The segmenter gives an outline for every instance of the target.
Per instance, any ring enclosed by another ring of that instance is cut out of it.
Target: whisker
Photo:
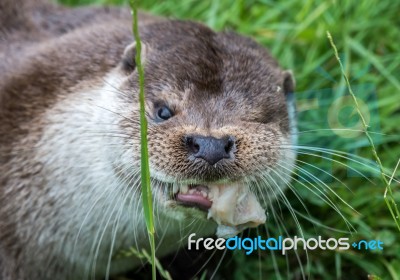
[[[353,194],[355,193],[344,183],[338,178],[330,173],[314,165],[298,159],[296,159],[296,161],[311,167],[316,169],[326,174],[338,182],[351,192]]]
[[[367,168],[372,171],[377,172],[374,174],[380,174],[380,171],[378,167],[374,167],[370,165],[367,164],[367,163],[377,165],[374,161],[360,157],[356,155],[337,150],[330,149],[317,147],[301,146],[288,146],[282,145],[278,147],[285,148],[294,149],[298,151],[297,149],[311,150],[313,151],[324,152],[328,154],[337,156],[343,158],[347,159],[353,162],[361,165]],[[349,168],[353,171],[359,174],[356,170],[347,165],[343,164],[345,163],[338,162],[339,164],[344,165]],[[375,185],[375,183],[374,183],[366,177],[362,175],[362,177],[366,179],[370,182]],[[383,175],[388,178],[392,177],[391,176],[385,173]],[[389,173],[391,172],[386,169],[388,168],[384,168],[385,172]],[[400,183],[400,181],[395,179],[393,180],[397,182],[398,183]],[[329,160],[333,160],[334,159],[324,158]],[[364,163],[361,161],[366,161],[366,163]],[[358,159],[358,161],[354,159],[354,158]],[[314,154],[309,154],[312,155],[316,155]]]
[[[111,261],[112,259],[114,246],[116,239],[117,231],[119,224],[124,208],[124,206],[130,195],[130,194],[135,191],[131,188],[127,186],[126,191],[127,189],[125,198],[122,199],[123,203],[120,207],[117,216],[117,218],[114,223],[113,227],[112,238],[110,247],[110,251],[107,264],[106,273],[105,279],[109,279],[111,265]],[[134,179],[134,175],[132,175],[131,178],[130,183],[129,181],[128,186],[130,186],[133,179]],[[124,194],[122,194],[123,198]]]
[[[98,224],[98,228],[97,233],[94,239],[93,238],[93,243],[90,255],[94,254],[93,255],[92,270],[92,278],[95,279],[97,259],[102,241],[106,232],[107,232],[107,228],[115,211],[120,206],[119,203],[115,203],[118,198],[119,198],[120,194],[116,191],[112,197],[107,197],[107,200],[103,202],[104,207],[108,203],[107,209],[103,212],[109,214],[107,219],[107,215],[104,215],[101,222]],[[130,178],[125,178],[120,186],[123,186]],[[123,197],[127,189],[125,187],[121,197]],[[104,222],[106,224],[103,226]],[[97,247],[96,245],[95,241],[97,243]],[[116,188],[119,186],[117,185]]]
[[[307,180],[299,174],[297,174],[301,179],[311,184],[311,186],[319,192],[322,196],[322,197],[317,193],[313,190],[304,184],[304,183],[293,177],[291,178],[298,183],[303,186],[319,198],[326,202],[326,203],[340,215],[345,222],[348,227],[353,229],[355,233],[356,231],[349,221],[346,219],[339,209],[328,196],[312,183]],[[290,171],[285,167],[281,165],[277,165],[284,169]],[[298,168],[298,166],[295,167]]]
[[[371,183],[371,184],[376,185],[375,183],[359,171],[352,167],[344,163],[334,159],[323,156],[316,154],[312,153],[304,152],[297,151],[298,154],[302,154],[316,157],[332,161],[333,162],[337,163],[348,168],[358,174],[365,179]]]
[[[297,166],[299,171],[300,171],[307,174],[309,176],[311,176],[314,180],[315,178],[314,183],[315,181],[315,180],[321,183],[322,184],[341,201],[348,207],[352,210],[359,214],[354,208],[345,201],[330,187],[320,179],[318,177],[299,166]]]
[[[341,131],[345,131],[356,132],[365,133],[365,131],[360,129],[354,129],[342,128],[344,129],[336,128],[330,128],[328,129],[315,129],[299,131],[295,134],[302,134],[314,132],[320,132],[320,131],[324,132]],[[370,131],[368,130],[369,133],[379,135],[386,136],[389,134],[383,133]],[[392,135],[395,136],[400,136],[400,135]]]

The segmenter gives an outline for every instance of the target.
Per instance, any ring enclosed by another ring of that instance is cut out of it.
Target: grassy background
[[[400,156],[400,42],[400,1],[310,1],[306,0],[290,1],[226,1],[187,1],[175,0],[167,1],[143,0],[138,6],[153,13],[180,19],[190,19],[200,21],[217,30],[231,29],[253,38],[268,48],[284,68],[293,69],[297,82],[296,95],[299,112],[300,144],[317,147],[333,149],[362,156],[368,166],[375,167],[366,137],[361,133],[352,133],[335,129],[359,129],[359,120],[350,103],[346,103],[347,90],[326,35],[327,30],[331,31],[355,93],[365,104],[364,112],[370,116],[369,123],[381,159],[389,174],[393,171]],[[301,268],[312,279],[366,279],[368,275],[376,275],[383,279],[400,279],[400,252],[399,233],[384,201],[383,196],[385,187],[375,172],[369,172],[368,168],[337,155],[331,155],[315,149],[307,152],[315,155],[300,154],[300,159],[317,167],[301,164],[303,171],[299,170],[293,186],[307,206],[309,215],[296,197],[289,190],[286,195],[296,211],[305,237],[348,237],[352,241],[363,239],[381,239],[384,243],[384,251],[308,251],[308,261],[305,252],[299,251],[300,265],[295,254],[290,254],[287,258],[268,252],[247,256],[238,251],[221,264],[220,272],[233,271],[236,279],[275,279],[296,279],[302,277]],[[299,231],[289,211],[283,206],[276,215],[284,220],[284,225],[271,221],[268,225],[269,236],[275,237],[281,234],[299,235]],[[314,181],[315,186],[323,189],[356,231],[351,234],[342,217],[326,203],[306,189],[304,185],[312,187]],[[122,0],[61,0],[67,5],[88,4],[127,4]],[[309,173],[313,174],[331,188],[355,210],[347,206]],[[396,200],[400,202],[399,184],[392,184]],[[361,177],[351,167],[365,175],[368,179]],[[339,179],[343,184],[332,178],[328,173]],[[335,103],[339,98],[345,102]]]

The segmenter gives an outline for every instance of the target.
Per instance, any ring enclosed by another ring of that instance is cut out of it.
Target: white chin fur
[[[57,205],[58,213],[50,213],[51,221],[39,213],[31,213],[32,217],[37,217],[37,224],[47,225],[36,232],[37,244],[32,243],[31,254],[35,256],[38,251],[47,252],[43,257],[54,256],[64,262],[77,264],[78,270],[92,274],[92,268],[87,267],[96,257],[96,276],[105,273],[111,248],[116,254],[116,248],[127,248],[131,246],[148,247],[147,236],[139,194],[140,190],[129,186],[138,185],[138,175],[125,182],[120,179],[113,168],[113,164],[121,165],[122,170],[139,165],[132,160],[133,149],[128,151],[123,138],[117,137],[121,115],[127,115],[132,108],[120,103],[117,88],[124,78],[112,72],[101,87],[88,91],[83,91],[72,94],[47,111],[44,117],[47,124],[36,153],[37,159],[45,163],[43,172],[47,175],[49,180],[43,188],[48,194],[42,197],[51,198]],[[199,223],[195,223],[193,229],[177,220],[164,219],[160,214],[157,218],[157,225],[164,233],[159,235],[168,241],[168,246],[160,245],[158,252],[161,256],[186,241],[183,237],[199,227]],[[112,271],[123,271],[136,263],[132,261],[126,264],[122,262],[112,266]],[[138,174],[139,169],[130,172]],[[36,211],[44,211],[38,206]],[[43,206],[50,202],[42,201]],[[163,213],[156,211],[156,215]]]

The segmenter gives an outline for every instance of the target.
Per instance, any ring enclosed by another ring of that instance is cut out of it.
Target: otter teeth
[[[205,198],[209,197],[208,196],[208,192],[206,192],[206,191],[202,189],[200,190],[194,189],[190,189],[188,193],[190,194],[194,194],[198,193],[204,197]]]
[[[185,194],[188,192],[189,188],[187,185],[181,185],[180,188],[180,193]]]
[[[177,184],[173,184],[173,192],[174,194],[178,193],[179,189],[179,185]]]
[[[212,200],[213,196],[208,187],[204,185],[183,185],[177,186],[179,185],[174,185],[173,190],[174,194],[178,193],[178,192],[182,194],[198,194],[204,197],[205,198],[209,198],[207,199]]]
[[[191,189],[187,192],[190,194],[194,194],[196,191],[193,189]]]

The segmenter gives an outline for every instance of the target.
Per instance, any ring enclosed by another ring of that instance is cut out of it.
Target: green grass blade
[[[152,197],[150,182],[149,159],[148,154],[147,131],[147,120],[145,114],[144,78],[144,72],[141,60],[141,42],[138,29],[137,1],[133,0],[130,0],[130,5],[133,17],[133,29],[136,45],[136,55],[135,59],[139,77],[139,81],[140,121],[141,149],[141,180],[142,198],[142,202],[148,234],[150,241],[151,254],[152,272],[152,279],[156,279],[156,265],[154,232],[155,234],[153,214]]]
[[[386,68],[373,53],[369,51],[365,48],[358,42],[354,40],[349,37],[346,38],[346,39],[350,47],[370,62],[371,62],[374,67],[389,81],[391,82],[393,86],[399,90],[400,90],[400,83],[398,79],[389,72]]]
[[[133,246],[129,248],[129,249],[121,251],[114,258],[118,259],[130,257],[135,257],[148,262],[153,263],[152,256],[148,254],[148,252],[144,249],[143,248],[141,252],[137,250],[134,246]],[[158,271],[162,278],[168,280],[172,280],[172,278],[169,272],[163,268],[159,260],[156,257],[155,261],[155,265]]]
[[[382,180],[385,184],[386,187],[384,197],[386,203],[399,231],[400,231],[400,213],[397,206],[391,187],[390,182],[387,180],[381,160],[377,153],[374,143],[370,135],[368,130],[368,126],[362,113],[359,104],[355,95],[351,87],[350,82],[346,74],[342,63],[338,54],[337,48],[329,31],[327,31],[327,36],[334,51],[335,57],[339,64],[342,74],[344,78],[350,94],[353,100],[358,114],[361,120],[364,130],[364,132],[369,142],[371,149],[373,155],[379,167]]]

